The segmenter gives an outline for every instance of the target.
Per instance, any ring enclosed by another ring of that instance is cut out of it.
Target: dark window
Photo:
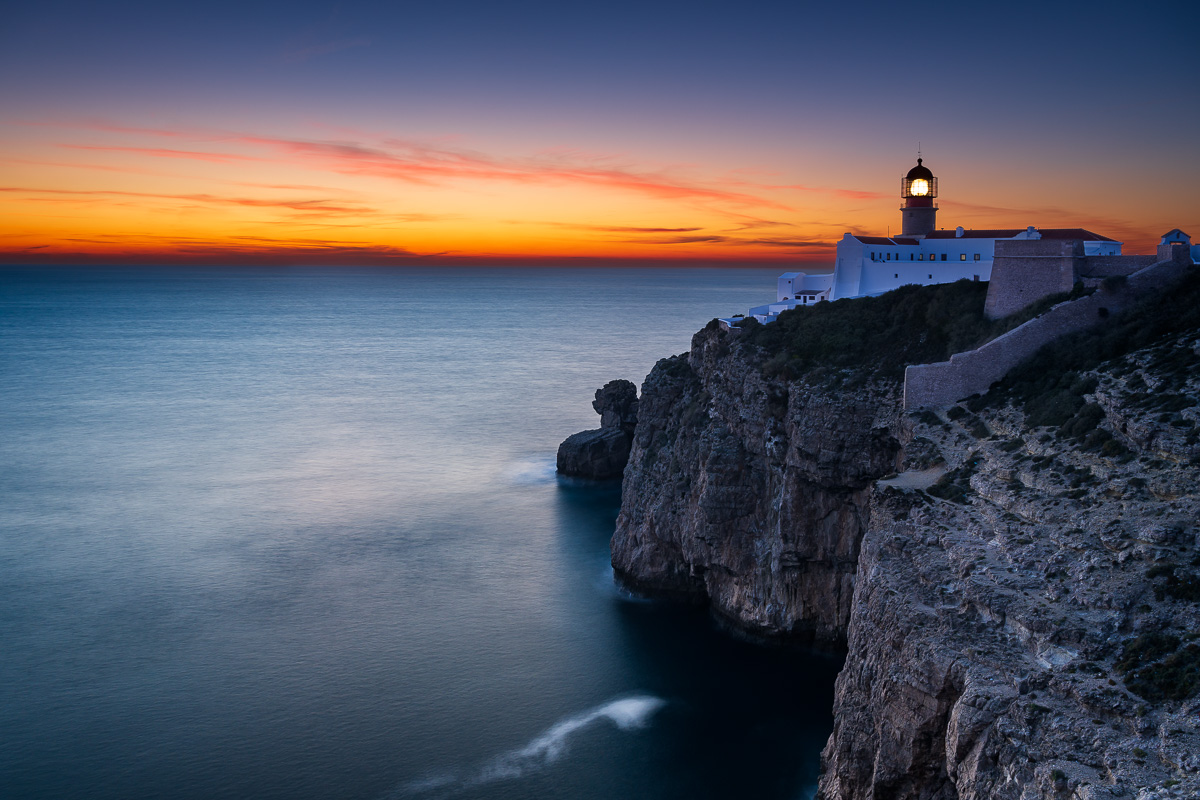
[[[981,256],[979,253],[975,253],[974,256],[974,261],[978,262],[979,261],[981,260]]]
[[[896,274],[894,274],[894,278],[897,278],[898,280],[898,273]]]
[[[931,281],[932,277],[932,274],[930,274],[929,273],[928,277]]]
[[[943,253],[942,252],[941,257],[941,261],[946,261],[949,254]]]

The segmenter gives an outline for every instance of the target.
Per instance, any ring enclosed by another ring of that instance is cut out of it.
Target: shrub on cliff
[[[1116,665],[1130,691],[1152,702],[1187,699],[1200,691],[1200,645],[1193,643],[1186,644],[1177,636],[1160,633],[1148,633],[1127,642]]]
[[[878,296],[839,300],[782,312],[774,324],[743,326],[742,342],[760,349],[764,373],[792,379],[804,376],[813,381],[856,380],[871,376],[900,381],[908,364],[942,361],[955,353],[972,349],[1025,321],[1068,296],[1050,298],[1012,317],[996,321],[985,319],[983,309],[988,283],[962,280],[954,283],[931,286],[908,285]]]
[[[765,371],[793,379],[818,367],[872,371],[882,377],[901,378],[905,364],[941,360],[957,349],[967,349],[978,337],[987,284],[966,281],[931,287],[906,286],[880,296],[842,300],[784,312],[774,324],[746,329],[744,342],[763,349]]]

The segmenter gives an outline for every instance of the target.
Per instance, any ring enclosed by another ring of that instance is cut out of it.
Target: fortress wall
[[[984,392],[1010,370],[1033,355],[1042,347],[1065,335],[1093,327],[1112,313],[1126,309],[1145,296],[1168,288],[1183,278],[1191,266],[1180,261],[1164,261],[1144,268],[1130,276],[1124,287],[1116,291],[1100,290],[1089,296],[1057,305],[1042,315],[1025,323],[975,350],[953,355],[949,361],[906,367],[903,406],[906,411],[926,407],[945,406],[970,395]]]
[[[1105,256],[1086,256],[1079,265],[1079,276],[1100,278],[1112,276],[1127,276],[1162,260],[1156,255],[1124,255],[1118,256],[1109,255]]]
[[[1084,257],[1082,241],[1046,240],[1000,240],[995,242],[995,253],[985,305],[985,314],[988,318],[997,319],[1010,315],[1046,296],[1071,290],[1075,281],[1077,265]]]
[[[1180,242],[1168,242],[1157,247],[1157,255],[1159,260],[1176,260],[1182,263],[1190,263],[1192,259],[1191,249],[1186,243]]]

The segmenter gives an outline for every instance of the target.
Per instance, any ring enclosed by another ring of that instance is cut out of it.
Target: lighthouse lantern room
[[[917,165],[910,170],[902,180],[902,196],[905,204],[901,207],[902,215],[902,235],[919,237],[928,235],[936,229],[936,218],[937,206],[935,200],[938,194],[937,179],[928,168],[923,166],[922,159],[918,158]]]

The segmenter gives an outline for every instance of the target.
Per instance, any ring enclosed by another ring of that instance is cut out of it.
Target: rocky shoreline
[[[762,353],[712,325],[696,335],[690,352],[660,361],[643,383],[612,551],[616,575],[635,590],[708,603],[715,614],[753,636],[846,647],[847,660],[836,686],[835,729],[825,750],[819,796],[828,800],[899,798],[1148,798],[1200,796],[1200,544],[1199,537],[1200,337],[1183,335],[1066,377],[1055,398],[1068,406],[1065,420],[1046,425],[1045,399],[979,401],[934,412],[902,413],[899,382],[890,378],[768,375]]]

